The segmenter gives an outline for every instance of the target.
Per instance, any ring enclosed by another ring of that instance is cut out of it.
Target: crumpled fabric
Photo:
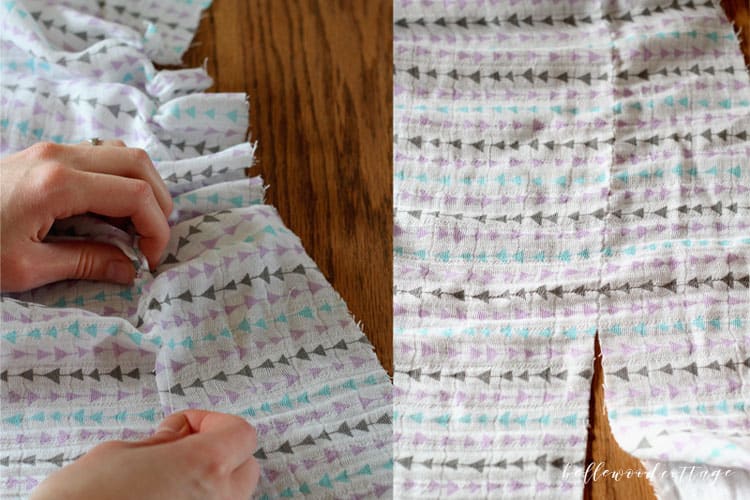
[[[92,215],[78,215],[54,223],[44,241],[48,242],[65,241],[90,241],[109,244],[115,246],[122,251],[124,255],[130,259],[137,274],[143,270],[149,268],[148,262],[145,256],[140,250],[138,243],[139,238],[131,224],[125,228],[115,226],[103,219]]]
[[[701,483],[706,490],[747,497],[748,441],[747,396],[750,241],[748,235],[750,151],[749,82],[736,37],[719,6],[710,1],[569,1],[396,0],[394,18],[394,151],[395,489],[398,498],[578,498],[582,495],[595,333],[600,335],[606,384],[605,401],[612,430],[620,445],[650,466],[660,460],[662,472],[685,464],[736,470],[731,483]],[[691,482],[650,478],[661,498],[695,498]]]
[[[177,63],[188,46],[204,5],[179,1],[140,2],[26,1],[4,2],[1,15],[0,152],[7,155],[39,141],[74,143],[91,137],[118,138],[149,153],[174,198],[174,210],[170,218],[171,237],[163,259],[154,272],[148,269],[132,232],[87,215],[56,223],[53,238],[91,238],[119,246],[133,261],[138,273],[133,287],[82,281],[61,282],[24,293],[2,295],[0,302],[0,402],[0,497],[25,498],[40,481],[105,439],[136,440],[150,435],[164,415],[186,408],[202,408],[242,415],[258,429],[258,450],[250,450],[261,465],[261,481],[255,498],[377,498],[391,496],[391,385],[370,344],[336,293],[273,207],[265,204],[263,179],[245,176],[244,169],[252,165],[255,145],[245,141],[249,118],[245,94],[202,94],[212,81],[202,69],[156,70],[152,63]]]

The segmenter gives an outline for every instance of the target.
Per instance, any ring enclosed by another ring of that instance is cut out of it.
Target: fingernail
[[[133,280],[134,269],[131,262],[116,261],[109,262],[106,269],[105,276],[108,281],[124,284],[130,284]]]
[[[187,431],[188,423],[183,420],[180,428],[176,429],[167,424],[163,422],[156,428],[155,435],[160,434],[181,435]]]

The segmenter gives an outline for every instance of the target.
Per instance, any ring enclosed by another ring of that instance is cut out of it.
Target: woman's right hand
[[[140,442],[113,441],[100,444],[71,464],[52,474],[32,492],[31,500],[70,500],[89,499],[124,500],[128,499],[151,500],[236,500],[249,499],[257,486],[259,478],[259,466],[253,455],[257,445],[255,429],[242,418],[227,414],[198,410],[189,410],[173,414],[164,419],[154,435]]]

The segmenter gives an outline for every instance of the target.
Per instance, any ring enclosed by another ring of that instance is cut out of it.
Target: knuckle
[[[26,151],[34,158],[45,160],[54,159],[60,154],[62,147],[61,145],[48,141],[40,142],[33,145]]]
[[[138,166],[142,168],[149,167],[152,165],[151,159],[145,150],[138,148],[130,148],[130,149],[134,162],[138,164]]]
[[[228,477],[231,472],[230,465],[226,459],[226,454],[221,447],[213,443],[204,446],[202,456],[203,458],[201,467],[204,477],[215,480],[220,480],[223,478]]]
[[[219,481],[228,475],[228,468],[224,462],[219,459],[213,459],[207,458],[206,462],[203,469],[205,477],[211,480]]]
[[[59,162],[54,160],[51,160],[40,166],[35,176],[35,180],[37,189],[40,190],[42,195],[48,195],[61,186],[68,174],[68,170],[66,166]]]
[[[83,248],[80,253],[79,253],[75,268],[76,276],[80,278],[87,278],[94,275],[96,264],[96,258],[89,249]]]
[[[153,192],[148,182],[143,180],[137,179],[133,179],[131,183],[133,192],[132,195],[142,202],[148,202],[153,196]]]
[[[123,141],[119,139],[116,139],[112,141],[114,144],[120,147],[126,147],[126,143]]]

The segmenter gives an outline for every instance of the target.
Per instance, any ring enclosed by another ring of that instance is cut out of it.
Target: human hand
[[[255,430],[243,419],[236,416],[199,410],[187,410],[166,417],[153,436],[140,442],[111,441],[98,445],[81,458],[50,476],[33,491],[30,500],[59,500],[96,499],[119,500],[131,499],[150,500],[164,499],[179,500],[236,500],[249,499],[259,480],[259,466],[252,454],[257,445]]]
[[[129,284],[134,280],[135,270],[127,256],[114,246],[95,242],[42,242],[55,220],[88,213],[117,218],[129,218],[141,236],[139,246],[153,269],[158,263],[170,236],[167,219],[173,208],[172,199],[165,185],[144,150],[126,147],[121,141],[103,141],[101,145],[61,145],[50,143],[40,143],[0,160],[0,290],[5,291],[22,291],[64,279],[85,279]]]

